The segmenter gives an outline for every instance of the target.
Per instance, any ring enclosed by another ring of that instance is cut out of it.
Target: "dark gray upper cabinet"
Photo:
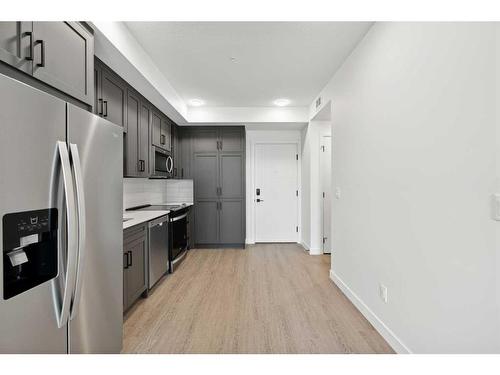
[[[126,106],[127,86],[123,80],[106,68],[103,68],[101,74],[100,97],[98,101],[100,102],[99,107],[99,114],[104,118],[120,126],[124,127],[124,131],[127,131],[126,122]]]
[[[0,22],[0,60],[9,65],[37,79],[37,81],[28,83],[52,93],[57,92],[58,97],[62,93],[90,106],[94,105],[93,72],[94,50],[94,40],[92,32],[79,22],[37,22]],[[46,83],[50,88],[45,87],[38,82]]]
[[[191,149],[191,135],[192,133],[188,131],[184,128],[181,133],[181,136],[179,140],[181,157],[180,162],[180,177],[188,179],[193,177],[191,171],[192,158],[191,157],[192,154]]]
[[[151,112],[151,107],[148,102],[143,99],[141,103],[141,108],[139,128],[138,137],[138,155],[139,163],[142,164],[142,170],[138,174],[139,177],[149,177],[149,166],[150,134]]]
[[[152,130],[152,135],[151,142],[154,146],[162,148],[164,147],[164,141],[162,135],[162,117],[160,113],[154,109],[153,108],[152,115],[152,124],[151,122]]]
[[[220,130],[220,137],[219,135],[220,140],[219,147],[221,151],[228,152],[239,152],[243,151],[244,147],[244,137],[242,137],[242,131],[240,128],[226,127],[221,127]]]
[[[102,66],[99,62],[99,60],[95,59],[94,62],[94,95],[93,112],[98,115],[102,116],[103,112],[103,105],[101,95],[102,70]]]
[[[90,105],[93,105],[93,84],[92,80],[94,49],[93,44],[93,35],[78,22],[33,22],[34,51],[33,64],[33,76],[58,89]]]
[[[147,287],[146,259],[147,251],[147,225],[140,225],[128,229],[124,231],[123,260],[124,275],[123,280],[123,292],[124,312],[146,291]]]
[[[191,132],[192,153],[209,152],[217,152],[218,150],[219,133],[217,128],[196,128],[196,131]]]
[[[173,178],[181,178],[181,159],[182,155],[181,150],[181,128],[177,125],[174,122],[171,127],[171,148],[173,159]]]
[[[150,177],[150,157],[153,145],[167,151],[172,151],[172,128],[177,126],[166,116],[116,74],[99,59],[95,57],[94,70],[94,90],[96,99],[94,105],[94,112],[114,123],[123,127],[126,134],[124,138],[124,177]],[[178,161],[174,166],[180,169]]]
[[[165,150],[170,151],[172,150],[171,138],[172,130],[172,126],[171,122],[166,116],[162,116],[161,129],[161,134],[163,138],[164,142],[163,147]]]
[[[149,128],[151,113],[151,108],[147,102],[143,100],[141,96],[136,92],[129,88],[127,92],[127,133],[125,134],[124,155],[124,177],[149,177]]]
[[[143,166],[141,161],[139,161],[139,157],[138,148],[139,144],[140,118],[141,105],[139,96],[133,90],[128,90],[127,95],[127,101],[126,105],[127,111],[127,133],[125,134],[124,151],[124,176],[129,177],[135,177],[139,176]]]
[[[33,50],[32,45],[33,41],[32,28],[32,22],[8,21],[10,22],[2,21],[0,24],[0,60],[28,74],[32,74],[32,70]]]
[[[168,151],[171,151],[171,125],[170,120],[159,111],[154,109],[152,113],[152,144],[157,147],[161,148]]]

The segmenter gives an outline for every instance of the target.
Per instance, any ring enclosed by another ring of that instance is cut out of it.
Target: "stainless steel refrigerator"
[[[0,353],[120,353],[122,346],[122,298],[123,290],[122,261],[122,210],[123,132],[122,128],[77,107],[0,74],[0,218],[0,243],[2,254],[0,261]]]

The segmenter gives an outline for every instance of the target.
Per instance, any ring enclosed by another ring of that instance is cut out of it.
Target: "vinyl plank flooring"
[[[124,338],[123,353],[393,353],[392,349],[334,284],[329,280],[330,256],[310,256],[300,246],[293,244],[259,244],[250,246],[246,250],[236,249],[195,249],[190,251],[184,261],[175,273],[163,279],[146,300],[142,299],[126,314],[124,325]]]

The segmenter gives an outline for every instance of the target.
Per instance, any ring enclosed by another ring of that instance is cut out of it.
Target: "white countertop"
[[[123,212],[123,219],[130,219],[123,222],[123,230],[139,224],[150,221],[156,218],[166,215],[171,212],[167,210],[153,211],[148,211],[136,210],[134,211],[127,211]],[[167,203],[163,202],[161,203],[155,203],[151,205],[183,205],[186,207],[192,206],[194,203],[179,202],[169,202]]]
[[[139,211],[127,211],[123,213],[123,219],[130,219],[123,222],[123,230],[139,224],[150,221],[156,218],[169,214],[170,211],[167,210],[163,211],[143,211],[137,210]]]

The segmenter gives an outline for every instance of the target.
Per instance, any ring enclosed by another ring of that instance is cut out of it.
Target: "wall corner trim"
[[[354,305],[361,313],[373,326],[396,352],[399,354],[411,354],[413,353],[395,334],[363,301],[359,298],[333,270],[330,270],[330,278],[333,282]]]

